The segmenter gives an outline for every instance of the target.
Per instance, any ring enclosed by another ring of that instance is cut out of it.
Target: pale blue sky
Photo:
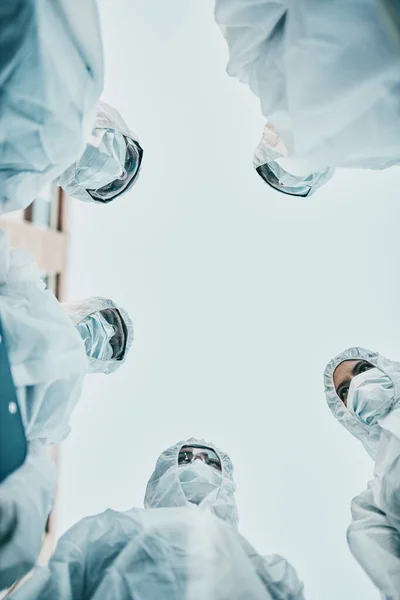
[[[361,445],[336,423],[325,404],[322,382],[323,367],[334,354],[350,345],[363,345],[400,359],[399,337],[400,323],[398,274],[400,205],[398,169],[382,172],[340,171],[328,185],[310,199],[290,199],[266,187],[252,169],[252,154],[264,128],[257,100],[248,89],[225,75],[227,55],[224,41],[213,21],[213,1],[101,0],[106,58],[106,85],[104,99],[115,105],[139,136],[144,150],[144,169],[137,185],[116,203],[103,208],[74,201],[69,290],[71,299],[97,294],[110,296],[129,310],[135,322],[135,342],[125,367],[112,376],[87,376],[84,393],[72,419],[72,432],[62,449],[59,527],[60,533],[82,517],[111,507],[121,509],[142,505],[144,489],[160,450],[184,437],[196,436],[208,438],[230,453],[236,467],[241,531],[261,553],[280,553],[292,562],[305,583],[307,600],[374,600],[379,595],[347,550],[345,532],[350,519],[349,502],[372,475],[372,464]]]

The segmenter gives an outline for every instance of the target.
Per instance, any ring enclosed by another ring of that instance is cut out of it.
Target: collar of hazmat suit
[[[270,0],[215,0],[215,18],[227,42],[229,53],[227,73],[247,85],[260,100],[261,112],[277,129],[290,155],[310,160],[313,173],[325,167],[337,167],[383,169],[399,163],[399,138],[396,125],[399,121],[398,91],[400,80],[399,62],[400,58],[399,33],[392,15],[387,9],[388,2],[338,0],[334,2],[289,2]]]

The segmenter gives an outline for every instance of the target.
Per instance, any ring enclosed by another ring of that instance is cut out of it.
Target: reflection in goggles
[[[200,458],[204,463],[212,467],[221,471],[222,469],[220,460],[218,456],[215,451],[209,448],[202,446],[185,446],[181,448],[178,457],[178,465],[187,465],[192,463],[196,458]]]

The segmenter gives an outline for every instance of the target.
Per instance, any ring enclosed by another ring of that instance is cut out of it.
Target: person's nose
[[[194,459],[195,462],[198,459],[202,461],[202,462],[206,462],[205,461],[202,455],[196,455]]]

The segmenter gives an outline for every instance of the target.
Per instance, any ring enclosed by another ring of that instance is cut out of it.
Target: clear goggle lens
[[[178,466],[187,465],[193,463],[196,459],[201,460],[206,464],[220,471],[222,471],[221,462],[218,456],[215,451],[210,448],[204,447],[189,446],[185,446],[181,448],[178,457]]]

